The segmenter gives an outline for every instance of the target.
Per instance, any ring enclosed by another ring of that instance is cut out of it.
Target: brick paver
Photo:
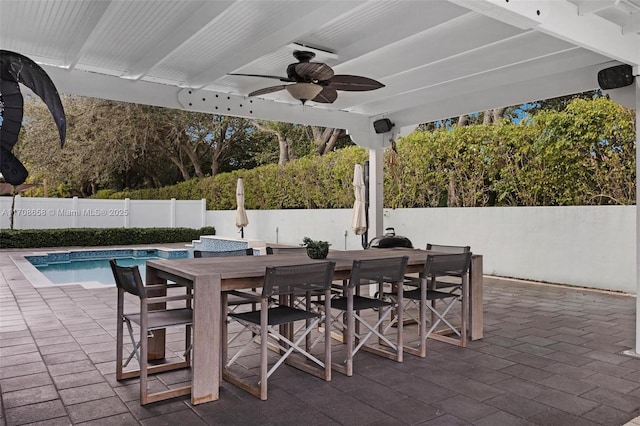
[[[184,397],[140,407],[137,380],[115,381],[115,288],[87,289],[80,286],[34,288],[16,267],[8,250],[0,255],[0,426],[27,424],[147,425],[166,424],[345,424],[376,425],[392,424],[463,425],[622,425],[626,423],[640,425],[640,360],[622,354],[635,340],[635,298],[620,294],[489,278],[485,279],[485,338],[460,348],[431,340],[426,360],[407,355],[402,364],[359,352],[354,377],[349,378],[336,374],[329,384],[284,366],[270,379],[269,400],[263,402],[223,382],[220,401],[194,406]],[[188,372],[176,372],[152,378],[150,388],[164,388],[189,380]],[[171,348],[180,348],[180,332],[168,336]]]

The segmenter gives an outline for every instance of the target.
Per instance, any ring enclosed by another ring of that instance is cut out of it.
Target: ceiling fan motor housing
[[[288,78],[296,82],[310,82],[309,79],[299,75],[295,70],[296,66],[300,63],[307,63],[316,56],[315,53],[307,51],[299,51],[297,50],[293,52],[293,56],[300,62],[294,63],[288,65],[286,72]]]

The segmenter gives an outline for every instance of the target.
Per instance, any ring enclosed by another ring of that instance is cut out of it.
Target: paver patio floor
[[[358,353],[354,377],[348,378],[336,372],[328,383],[283,365],[269,381],[269,399],[263,402],[224,382],[219,401],[193,406],[186,397],[140,407],[137,380],[115,381],[115,288],[87,289],[77,285],[35,289],[12,262],[9,251],[0,254],[0,389],[2,394],[0,426],[25,424],[150,425],[299,425],[390,425],[399,424],[456,425],[623,425],[640,415],[640,360],[621,354],[634,346],[635,320],[635,298],[626,295],[489,278],[485,278],[485,339],[470,342],[466,349],[430,340],[427,359],[406,355],[402,364],[364,353]],[[152,380],[151,386],[159,388],[190,380],[188,371],[168,373]],[[179,351],[179,332],[168,336],[169,346]]]

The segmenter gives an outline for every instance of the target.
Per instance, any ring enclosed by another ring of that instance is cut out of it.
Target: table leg
[[[165,350],[166,330],[163,329],[153,331],[153,336],[148,338],[148,360],[161,360],[165,358]],[[155,269],[146,267],[145,284],[167,284],[167,280],[157,277]],[[166,296],[167,292],[166,289],[156,289],[149,292],[149,297],[159,297]],[[149,305],[149,310],[160,309],[166,309],[166,303],[162,303],[160,304],[153,304]]]
[[[483,339],[483,259],[482,255],[473,255],[471,262],[470,274],[469,297],[470,302],[469,307],[470,335],[471,340]]]
[[[221,283],[220,274],[203,277],[196,277],[194,284],[194,326],[191,400],[194,405],[219,399],[221,351],[221,317]]]

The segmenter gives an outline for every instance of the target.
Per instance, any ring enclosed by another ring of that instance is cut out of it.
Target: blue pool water
[[[42,255],[24,256],[27,260],[33,264],[51,283],[59,285],[78,283],[98,282],[104,285],[116,285],[108,260],[112,258],[116,259],[119,265],[126,266],[138,265],[143,281],[145,277],[145,264],[147,260],[160,259],[176,259],[189,257],[189,252],[185,250],[137,249],[114,249],[110,250],[89,250],[47,253]]]
[[[53,284],[67,284],[83,282],[96,281],[106,285],[115,285],[115,281],[107,258],[99,260],[76,260],[64,263],[56,263],[38,266],[35,267],[50,280]],[[143,281],[145,277],[145,260],[160,259],[159,257],[133,258],[117,258],[118,265],[127,266],[138,265]]]

